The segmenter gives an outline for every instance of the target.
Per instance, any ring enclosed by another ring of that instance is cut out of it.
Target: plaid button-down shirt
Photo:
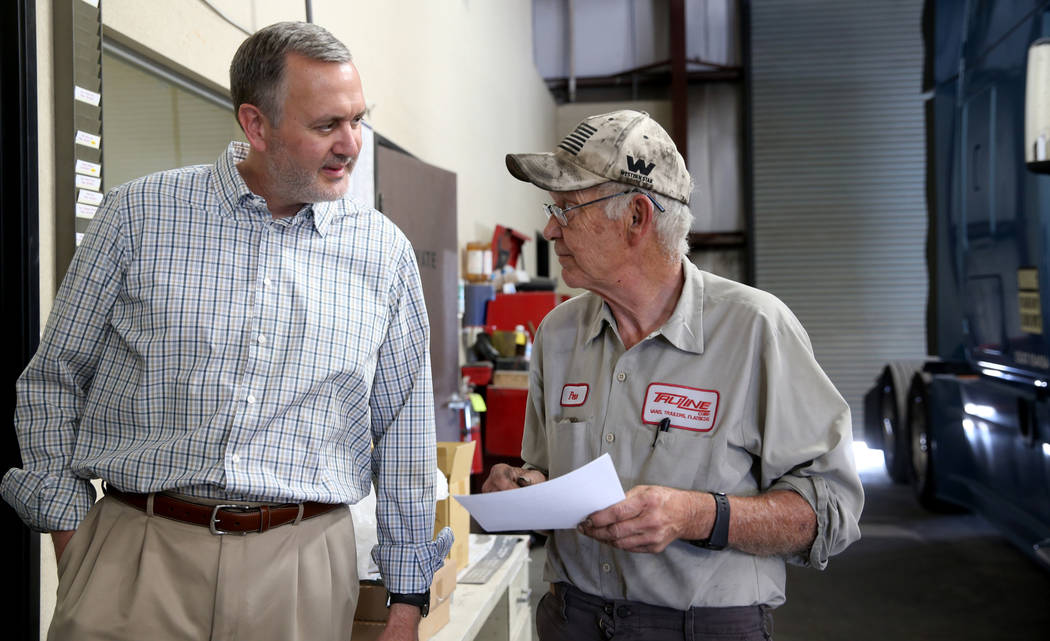
[[[382,214],[346,199],[304,206],[293,218],[273,219],[262,198],[251,193],[235,166],[247,154],[247,145],[233,142],[217,163],[158,173],[118,187],[107,195],[79,248],[57,296],[38,351],[18,382],[15,421],[24,465],[5,474],[1,493],[29,526],[42,532],[75,529],[94,501],[90,478],[100,478],[125,491],[146,493],[169,490],[213,499],[353,503],[366,496],[375,476],[379,544],[374,554],[391,592],[423,592],[448,549],[447,534],[433,542],[433,481],[436,459],[426,313],[414,254],[405,236]]]

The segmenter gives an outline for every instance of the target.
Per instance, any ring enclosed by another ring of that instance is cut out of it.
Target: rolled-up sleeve
[[[398,267],[390,294],[390,316],[387,336],[379,352],[370,403],[373,441],[372,470],[377,490],[378,543],[373,553],[388,590],[397,593],[419,593],[428,589],[434,572],[440,568],[452,542],[451,530],[446,528],[433,540],[435,508],[434,480],[436,457],[433,398],[429,354],[429,327],[417,265],[408,242],[399,236],[403,243],[398,248]]]
[[[793,490],[805,498],[816,514],[818,533],[808,553],[788,558],[790,563],[824,569],[829,558],[860,538],[859,520],[864,501],[863,489],[854,462],[852,447],[852,426],[849,406],[816,361],[808,337],[796,319],[792,318],[774,329],[764,345],[756,373],[758,423],[762,430],[760,487],[769,490]]]
[[[105,198],[77,251],[59,290],[38,349],[16,384],[16,406],[14,422],[21,453],[22,467],[9,469],[0,484],[2,495],[31,529],[43,532],[76,529],[94,501],[94,491],[87,479],[77,478],[70,466],[85,405],[110,326],[110,315],[122,285],[128,247],[128,243],[121,225],[122,190],[115,190]]]

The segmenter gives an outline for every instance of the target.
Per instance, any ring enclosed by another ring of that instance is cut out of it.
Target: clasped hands
[[[689,491],[654,485],[639,485],[628,490],[623,501],[589,515],[576,527],[579,532],[611,546],[631,552],[660,553],[675,539],[699,539],[708,536],[714,520],[714,501],[710,494]],[[498,463],[492,469],[482,488],[483,492],[510,490],[546,481],[546,476],[542,472]]]

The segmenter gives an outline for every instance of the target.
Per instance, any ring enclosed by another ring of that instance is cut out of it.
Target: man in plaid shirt
[[[52,534],[59,563],[58,599],[50,639],[309,639],[349,639],[358,591],[353,524],[347,508],[377,487],[378,544],[373,552],[392,597],[391,615],[384,639],[414,639],[432,577],[452,543],[450,530],[433,540],[435,450],[427,320],[415,258],[406,237],[380,213],[345,196],[361,142],[360,126],[366,107],[360,78],[347,48],[323,28],[307,23],[279,23],[261,30],[242,43],[231,64],[231,86],[237,117],[249,143],[232,143],[215,163],[161,172],[118,187],[107,194],[61,286],[38,351],[18,382],[15,420],[24,464],[3,476],[2,494],[31,528]],[[92,478],[104,479],[107,496],[95,504]]]

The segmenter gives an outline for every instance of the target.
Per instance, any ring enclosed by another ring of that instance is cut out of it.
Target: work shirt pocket
[[[548,420],[548,436],[550,463],[549,476],[553,478],[564,475],[591,461],[597,456],[595,446],[589,437],[591,422],[589,418],[562,417]]]
[[[705,468],[709,459],[712,440],[708,434],[673,427],[665,432],[660,432],[653,446],[653,439],[659,426],[653,425],[647,430],[639,430],[633,440],[633,485],[658,485],[689,490],[707,490]],[[629,476],[621,471],[621,478]]]

